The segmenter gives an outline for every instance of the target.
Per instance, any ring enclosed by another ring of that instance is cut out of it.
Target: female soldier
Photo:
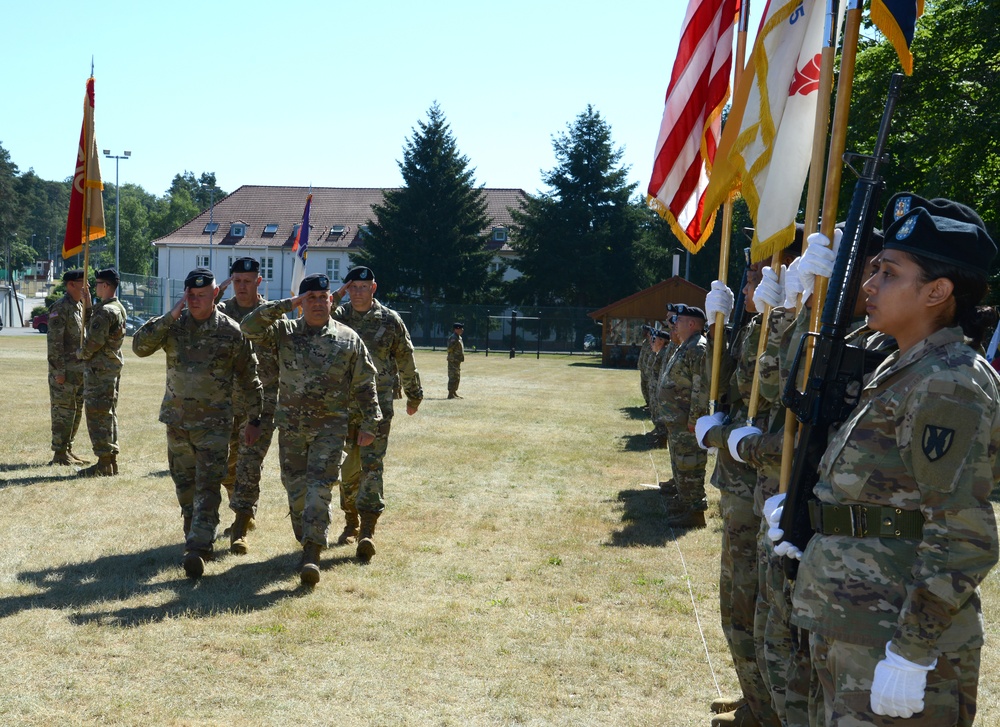
[[[978,585],[998,560],[998,534],[989,496],[993,483],[1000,479],[997,456],[1000,445],[1000,378],[974,350],[984,333],[976,304],[986,295],[986,274],[997,248],[981,226],[962,221],[955,210],[916,208],[898,218],[888,229],[874,275],[865,282],[869,327],[896,338],[899,349],[880,366],[865,388],[858,407],[831,440],[822,461],[811,516],[816,532],[802,557],[793,598],[793,623],[810,631],[810,652],[823,689],[827,725],[971,725],[974,719],[983,630]]]

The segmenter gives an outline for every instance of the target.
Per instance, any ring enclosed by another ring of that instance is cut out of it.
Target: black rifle
[[[730,316],[729,325],[729,344],[728,349],[732,352],[739,332],[747,323],[751,316],[747,313],[745,302],[745,291],[747,280],[749,275],[750,259],[750,248],[748,247],[743,250],[744,254],[745,264],[739,289],[735,299],[735,304]]]
[[[814,532],[809,520],[808,503],[813,497],[813,489],[818,480],[818,468],[826,447],[831,426],[844,421],[856,404],[862,376],[873,357],[860,349],[846,344],[845,339],[861,285],[867,241],[881,212],[880,199],[884,184],[878,170],[885,161],[883,157],[893,111],[900,94],[903,75],[893,74],[873,154],[865,159],[864,168],[856,184],[843,236],[832,274],[822,314],[820,331],[803,336],[792,365],[782,400],[803,424],[795,450],[792,472],[780,522],[783,539],[803,551]],[[806,338],[814,338],[814,354],[803,392],[798,392],[795,385]],[[785,570],[790,579],[796,576],[798,561],[785,558]]]

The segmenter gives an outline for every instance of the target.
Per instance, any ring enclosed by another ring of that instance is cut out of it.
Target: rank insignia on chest
[[[955,430],[948,428],[944,428],[931,425],[926,425],[922,437],[922,448],[923,452],[929,461],[933,462],[943,457],[949,450],[954,442],[955,434]]]

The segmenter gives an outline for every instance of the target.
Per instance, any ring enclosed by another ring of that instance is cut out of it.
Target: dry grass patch
[[[4,640],[1,724],[228,725],[234,724],[497,725],[704,725],[709,701],[719,693],[734,694],[735,679],[718,623],[717,595],[719,520],[714,508],[706,530],[676,535],[664,526],[659,492],[641,486],[670,476],[666,452],[645,448],[636,372],[602,370],[584,357],[470,356],[463,367],[462,400],[447,401],[444,352],[417,353],[427,398],[416,416],[396,415],[386,468],[387,511],[378,526],[378,554],[367,568],[354,562],[352,547],[325,550],[321,584],[313,591],[301,589],[275,451],[267,458],[258,522],[248,557],[221,556],[196,585],[180,569],[181,521],[166,466],[164,427],[156,421],[165,375],[162,355],[140,360],[128,353],[120,407],[122,475],[112,479],[76,479],[67,468],[49,467],[49,424],[43,337],[4,337],[0,346],[0,376],[9,395],[0,435],[0,527],[9,545],[0,552],[0,639]],[[995,650],[984,650],[981,721],[986,725],[1000,718]],[[983,592],[988,619],[1000,597],[992,577]],[[74,449],[89,452],[85,429]]]

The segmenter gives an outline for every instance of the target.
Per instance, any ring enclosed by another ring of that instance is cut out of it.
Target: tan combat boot
[[[248,513],[237,513],[234,522],[230,529],[230,552],[237,555],[246,555],[249,549],[246,539],[246,535],[251,517]]]
[[[86,468],[77,471],[79,477],[107,476],[112,476],[115,474],[113,460],[115,455],[100,455],[97,463]]]
[[[360,515],[360,530],[356,556],[363,563],[368,563],[376,553],[374,541],[374,532],[380,513],[368,512],[362,512]]]
[[[311,542],[306,542],[303,547],[303,563],[300,572],[300,577],[302,584],[312,586],[318,584],[320,580],[320,559],[321,545]]]
[[[747,703],[745,698],[742,695],[738,697],[720,697],[712,701],[710,708],[713,714],[722,714],[728,712],[734,711]]]
[[[54,452],[53,457],[49,464],[52,465],[67,465],[65,466],[81,464],[81,463],[71,458],[67,449],[62,449]]]
[[[359,531],[360,521],[358,512],[354,510],[344,511],[345,519],[345,526],[337,541],[337,545],[346,545],[356,541]]]
[[[72,450],[72,443],[67,448],[66,452],[69,458],[73,464],[80,465],[86,465],[90,464],[90,462],[76,455]]]
[[[712,727],[760,727],[760,721],[755,717],[748,704],[744,704],[733,711],[715,715],[711,721]]]

